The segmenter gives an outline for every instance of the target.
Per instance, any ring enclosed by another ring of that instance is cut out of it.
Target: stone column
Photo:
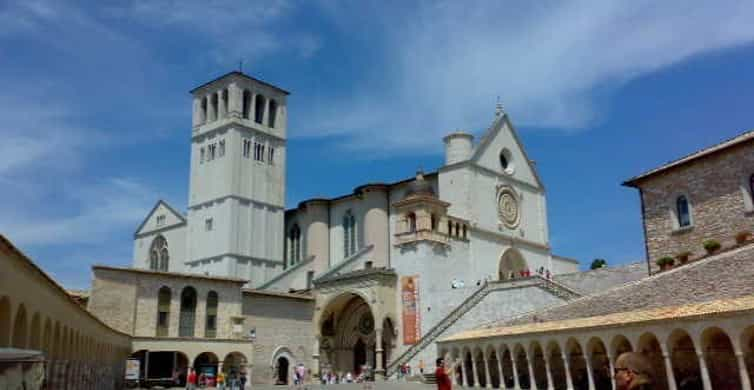
[[[201,99],[196,97],[193,100],[193,105],[192,126],[194,127],[198,126],[202,124],[201,111]]]
[[[570,390],[574,390],[573,384],[570,371],[570,363],[569,358],[567,354],[563,353],[562,357],[564,364],[564,368],[566,376],[566,381],[567,389]]]
[[[587,355],[584,355],[584,359],[586,364],[587,375],[588,381],[588,388],[591,390],[595,390],[595,386],[593,376],[591,357]]]
[[[485,384],[487,388],[492,388],[491,376],[490,371],[488,358],[486,354],[483,355],[483,360],[485,368]]]
[[[735,354],[738,363],[739,373],[741,378],[742,390],[751,390],[751,385],[747,370],[746,363],[745,364],[744,354],[740,351],[736,351]]]
[[[321,337],[322,336],[318,335],[314,337],[314,343],[312,352],[313,352],[312,358],[313,360],[312,374],[313,378],[318,379],[320,378],[320,350],[319,346]],[[288,364],[294,364],[292,361]]]
[[[230,94],[228,89],[222,89],[218,94],[218,118],[220,119],[225,118],[228,112],[229,108],[229,104]],[[223,100],[223,95],[226,95],[226,100]]]
[[[530,380],[529,378],[530,385],[530,389],[537,389],[536,381],[535,379],[533,366],[533,362],[528,353],[527,356],[527,362],[529,374]]]
[[[253,90],[250,91],[251,96],[249,110],[249,116],[248,120],[253,121],[255,121],[256,115],[256,97],[257,99],[256,92]]]
[[[497,366],[499,378],[499,388],[504,389],[506,388],[504,375],[502,367],[502,360],[501,355],[497,352],[496,351],[497,362]]]
[[[708,370],[703,352],[697,352],[699,363],[700,370],[702,378],[702,382],[704,390],[712,390],[712,388]]]
[[[263,110],[262,123],[264,126],[268,126],[269,114],[269,105],[270,99],[271,98],[267,97],[264,102]]]
[[[510,354],[511,358],[512,368],[513,372],[514,382],[514,389],[521,389],[519,381],[518,368],[517,370],[516,360],[513,355],[512,353]]]
[[[663,358],[665,366],[666,373],[667,379],[668,390],[676,390],[677,388],[675,380],[673,371],[672,362],[669,354],[663,352]]]
[[[472,353],[471,359],[472,363],[472,370],[474,383],[474,387],[480,387],[480,383],[479,378],[477,367],[477,362]]]
[[[375,379],[385,380],[385,369],[383,366],[383,355],[384,351],[382,345],[382,329],[377,328],[379,329],[375,329],[375,350],[376,354],[375,359]]]
[[[243,90],[235,83],[231,83],[228,88],[228,106],[229,116],[233,118],[239,118],[242,116],[243,102]]]
[[[554,390],[554,385],[552,377],[551,368],[548,356],[545,353],[544,358],[546,371],[547,383],[547,389],[550,390]]]
[[[208,95],[207,96],[207,122],[215,121],[217,118],[217,108],[213,103],[215,97],[217,96],[216,93],[212,93]],[[218,104],[217,104],[219,107],[219,98],[218,100]]]

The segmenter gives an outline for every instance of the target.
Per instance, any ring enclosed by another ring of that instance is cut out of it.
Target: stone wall
[[[580,298],[562,305],[539,311],[508,321],[498,322],[489,326],[502,326],[523,324],[535,321],[552,321],[595,316],[644,309],[680,305],[726,298],[735,298],[754,294],[754,260],[754,243],[740,248],[732,250],[668,271],[664,272],[599,293]]]
[[[636,281],[648,276],[648,271],[645,263],[641,262],[613,267],[609,267],[581,272],[572,273],[554,276],[554,281],[564,285],[584,295],[601,292],[624,284],[630,282]]]
[[[277,358],[283,356],[290,360],[291,367],[300,362],[308,368],[313,370],[312,351],[314,340],[312,318],[314,311],[314,302],[311,298],[297,297],[287,297],[283,294],[274,294],[259,292],[253,292],[246,290],[243,295],[243,314],[245,318],[245,335],[253,328],[256,330],[256,339],[254,343],[254,352],[252,360],[253,368],[252,383],[263,384],[274,383],[275,377],[274,369]]]
[[[741,231],[754,229],[754,212],[748,181],[754,170],[754,143],[746,142],[717,153],[700,158],[683,165],[672,168],[641,180],[638,184],[642,192],[644,207],[644,222],[649,253],[650,266],[653,270],[657,269],[656,260],[664,256],[674,256],[688,250],[696,257],[704,254],[703,240],[714,239],[726,246],[735,244],[735,235]],[[692,223],[690,227],[678,228],[675,213],[675,201],[680,194],[686,196],[690,204]]]
[[[209,291],[215,291],[218,295],[216,339],[232,339],[232,318],[241,316],[241,288],[243,281],[235,281],[230,279],[206,277],[199,275],[176,274],[109,267],[95,266],[93,287],[88,309],[111,326],[134,336],[147,337],[155,337],[157,320],[157,300],[159,289],[164,286],[170,288],[171,296],[168,337],[178,337],[181,300],[181,294],[184,288],[191,287],[195,289],[197,296],[197,304],[195,315],[194,337],[205,337],[206,313],[206,299]]]
[[[526,313],[564,303],[564,300],[537,286],[533,286],[527,283],[520,287],[514,287],[507,289],[492,291],[480,302],[460,318],[456,323],[451,326],[436,339],[438,341],[445,337],[464,331],[476,328],[492,322],[505,321]],[[433,370],[435,366],[434,360],[438,355],[437,344],[433,343],[418,354],[409,363],[413,371],[417,371],[421,359],[424,363],[425,372]],[[512,286],[524,283],[511,282]]]

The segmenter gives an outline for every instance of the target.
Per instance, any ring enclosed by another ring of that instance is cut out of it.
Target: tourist
[[[424,361],[421,359],[420,358],[419,365],[419,370],[422,375],[424,372]]]
[[[436,363],[435,380],[436,378],[437,388],[439,390],[451,390],[452,384],[450,378],[453,374],[453,366],[446,373],[445,368],[445,362],[443,358],[437,358]]]
[[[614,369],[615,375],[616,390],[651,390],[654,388],[653,383],[653,372],[652,365],[643,354],[636,352],[627,352],[622,354],[617,358]]]
[[[196,385],[197,379],[195,371],[193,369],[189,368],[189,372],[187,376],[186,389],[188,390],[192,390],[196,389]]]
[[[245,385],[247,380],[246,373],[247,372],[243,371],[240,374],[240,379],[241,389],[243,390],[247,387]]]
[[[352,383],[353,381],[353,377],[350,371],[346,373],[345,378],[345,382],[348,383]]]
[[[225,376],[223,372],[221,370],[217,375],[217,387],[219,390],[223,390],[224,389],[225,381]]]

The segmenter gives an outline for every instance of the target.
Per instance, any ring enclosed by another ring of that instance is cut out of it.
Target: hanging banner
[[[421,332],[419,290],[419,275],[414,276],[405,276],[401,277],[402,313],[403,333],[404,345],[416,344],[421,337]]]

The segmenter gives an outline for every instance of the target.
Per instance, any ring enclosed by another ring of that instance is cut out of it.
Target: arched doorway
[[[518,250],[512,248],[505,251],[499,262],[498,274],[499,280],[508,280],[520,277],[522,272],[528,269],[528,266],[524,258]]]
[[[350,373],[355,376],[367,367],[368,372],[375,370],[380,366],[384,369],[384,364],[392,346],[393,333],[391,321],[377,322],[370,306],[361,295],[351,292],[341,294],[327,303],[318,324],[318,332],[321,336],[320,346],[320,371],[323,375],[329,372],[340,374]],[[381,329],[382,347],[383,351],[381,365],[377,365],[376,331],[378,325],[384,327],[389,325],[390,329]]]
[[[197,375],[201,374],[210,375],[215,378],[217,374],[218,362],[218,357],[214,353],[210,352],[203,352],[195,358],[193,367],[197,374]]]
[[[367,364],[367,348],[365,343],[359,338],[355,344],[353,348],[353,371],[351,372],[358,373],[362,370],[360,369]]]
[[[668,338],[668,348],[670,352],[671,363],[674,377],[677,386],[684,388],[703,388],[702,376],[696,351],[693,340],[685,330],[679,329],[675,329]]]
[[[11,307],[9,299],[4,296],[0,300],[0,348],[2,348],[10,346],[11,324],[10,325],[11,317]]]
[[[277,371],[276,385],[288,385],[289,383],[288,379],[289,375],[288,376],[290,364],[287,358],[281,356],[277,360]]]
[[[710,379],[713,389],[738,389],[742,388],[740,381],[740,374],[738,371],[737,359],[735,355],[731,341],[727,334],[721,328],[713,327],[705,330],[702,334],[702,347],[707,365]]]
[[[657,390],[664,390],[668,388],[667,383],[667,374],[665,368],[662,350],[658,340],[654,334],[648,332],[641,335],[638,342],[637,351],[643,354],[651,363],[654,368],[654,388]]]

